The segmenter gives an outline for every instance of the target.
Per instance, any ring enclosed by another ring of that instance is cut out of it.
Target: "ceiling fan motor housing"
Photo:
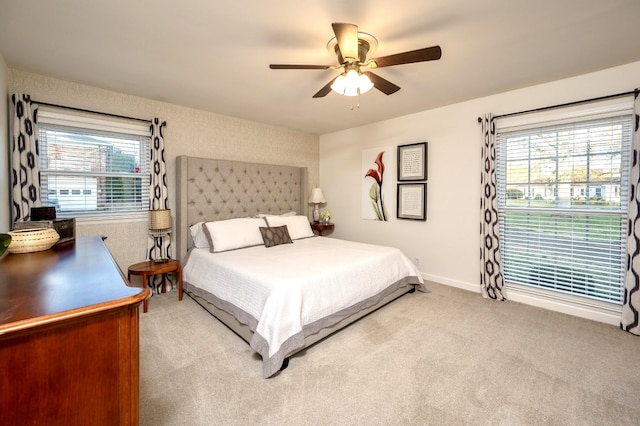
[[[353,58],[356,62],[360,64],[364,64],[366,60],[366,56],[370,49],[370,45],[368,41],[360,38],[358,40],[358,58]],[[351,61],[347,61],[343,57],[338,44],[336,44],[334,48],[338,59],[339,63],[343,65],[348,62],[353,62]]]

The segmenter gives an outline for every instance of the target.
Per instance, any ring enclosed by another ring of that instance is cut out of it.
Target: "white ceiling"
[[[594,71],[640,60],[640,0],[306,0],[223,1],[217,0],[0,0],[0,52],[10,67],[116,91],[312,133],[322,134],[475,98]],[[370,58],[436,45],[442,46],[442,60],[384,68],[374,72],[403,88],[389,97],[374,89],[358,98],[347,98],[331,93],[324,98],[312,99],[313,95],[338,73],[333,70],[269,70],[269,63],[334,64],[337,60],[325,48],[332,35],[331,22],[350,22],[379,39],[379,47]]]

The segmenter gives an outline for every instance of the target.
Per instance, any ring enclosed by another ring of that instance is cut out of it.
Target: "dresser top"
[[[25,254],[5,254],[0,260],[0,335],[88,314],[140,303],[149,295],[149,290],[130,286],[99,236],[94,237],[78,237],[73,241],[57,245],[49,250]]]

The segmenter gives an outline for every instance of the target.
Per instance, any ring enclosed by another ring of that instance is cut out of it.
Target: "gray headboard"
[[[293,211],[303,215],[308,215],[308,168],[288,166],[261,164],[236,161],[178,156],[176,162],[177,197],[176,232],[177,259],[183,259],[193,244],[188,228],[195,223],[233,218],[254,216],[259,213],[278,214]]]

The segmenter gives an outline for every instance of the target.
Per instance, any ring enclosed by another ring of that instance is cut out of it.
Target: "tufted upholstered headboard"
[[[177,259],[183,259],[193,244],[188,228],[195,223],[241,217],[251,217],[259,213],[278,214],[293,211],[303,215],[308,215],[308,168],[288,166],[261,164],[236,161],[178,156],[176,162],[176,194],[177,198],[176,233]]]

